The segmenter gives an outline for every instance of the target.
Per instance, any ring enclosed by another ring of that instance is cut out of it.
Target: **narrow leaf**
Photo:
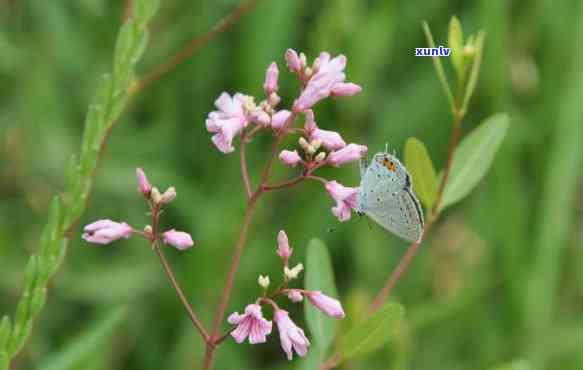
[[[412,177],[413,189],[427,209],[431,209],[436,198],[437,194],[438,185],[436,173],[428,152],[423,142],[415,138],[408,138],[405,144],[405,160],[406,166]]]
[[[458,75],[458,77],[463,74],[463,35],[461,23],[457,17],[453,16],[450,21],[449,26],[448,41],[448,45],[451,49],[451,60]]]
[[[456,109],[453,96],[452,91],[447,80],[440,58],[435,55],[432,59],[438,78],[447,97],[452,113],[455,113]],[[428,45],[432,48],[435,48],[435,43],[431,32],[428,24],[424,21],[422,24],[423,30],[425,34]]]
[[[443,195],[442,201],[439,207],[443,209],[457,202],[469,194],[485,175],[490,167],[501,144],[507,132],[509,124],[509,119],[506,114],[500,113],[492,116],[487,119],[477,128],[470,133],[461,143],[454,154],[452,167]]]
[[[100,353],[105,345],[110,341],[113,335],[126,316],[127,310],[124,308],[118,308],[112,310],[85,329],[78,335],[70,340],[61,350],[51,354],[44,359],[38,362],[37,370],[71,370],[76,369],[89,359],[96,353]]]
[[[399,335],[401,329],[401,325],[404,319],[405,311],[403,307],[396,303],[388,303],[367,320],[349,331],[345,336],[341,338],[338,349],[341,354],[343,360],[364,355],[375,350]]]
[[[305,290],[310,290],[321,291],[325,294],[336,298],[337,294],[331,260],[327,249],[323,242],[317,239],[313,239],[308,243],[307,251],[305,285]],[[336,320],[325,315],[313,307],[306,299],[304,303],[304,309],[307,323],[313,338],[323,355],[330,346],[335,335],[336,325]]]
[[[479,31],[474,46],[475,50],[475,54],[473,57],[473,61],[465,94],[462,106],[462,112],[466,112],[471,98],[475,89],[479,75],[479,72],[481,64],[483,51],[483,47],[485,35],[484,31]]]
[[[0,353],[4,349],[9,338],[11,333],[11,322],[9,316],[5,315],[0,322]]]

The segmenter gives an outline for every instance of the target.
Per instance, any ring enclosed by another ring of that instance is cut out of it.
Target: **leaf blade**
[[[488,118],[477,128],[470,133],[462,142],[454,154],[451,172],[444,190],[443,196],[439,207],[441,210],[457,202],[467,196],[486,174],[493,161],[498,150],[508,130],[509,124],[509,119],[507,114],[503,113],[498,113]]]
[[[342,356],[342,360],[344,360],[364,355],[378,348],[392,339],[399,335],[405,314],[405,310],[400,304],[394,303],[388,303],[367,320],[349,331],[345,336],[340,339],[339,346],[339,351]]]
[[[336,297],[337,294],[331,260],[327,249],[324,243],[318,239],[312,239],[308,244],[306,262],[305,289],[313,291],[321,291],[330,296]],[[334,338],[336,329],[336,324],[335,319],[328,317],[316,309],[305,298],[304,309],[307,323],[314,340],[318,344],[317,348],[324,354],[330,346]]]
[[[438,184],[436,172],[428,152],[423,142],[416,138],[408,138],[405,144],[405,160],[406,166],[412,178],[413,188],[415,192],[419,197],[421,201],[427,209],[431,209],[437,197]]]

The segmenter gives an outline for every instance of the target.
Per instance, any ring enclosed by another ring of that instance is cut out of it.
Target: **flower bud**
[[[177,194],[175,189],[174,187],[170,187],[162,194],[160,199],[162,203],[167,204],[174,200],[175,199]]]
[[[177,232],[174,228],[163,233],[163,242],[180,250],[185,250],[193,246],[194,243],[189,233],[178,231]]]
[[[326,153],[325,152],[321,152],[315,157],[315,161],[319,162],[323,161],[326,157]]]
[[[268,96],[278,90],[278,81],[279,71],[276,63],[272,62],[268,68],[266,72],[265,82],[263,86],[267,96]]]
[[[296,279],[303,270],[304,266],[300,263],[291,269],[287,267],[288,266],[284,267],[284,275],[288,280]]]
[[[284,150],[280,153],[279,158],[283,164],[294,167],[299,163],[301,162],[301,158],[297,152],[296,150],[292,151],[286,150]]]
[[[269,276],[265,276],[261,275],[258,278],[258,283],[263,289],[267,290],[270,284],[270,280]]]
[[[155,204],[157,204],[161,203],[162,197],[159,191],[156,187],[153,187],[151,190],[150,196],[152,200]]]

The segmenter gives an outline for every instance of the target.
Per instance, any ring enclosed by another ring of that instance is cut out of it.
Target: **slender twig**
[[[271,191],[278,190],[294,186],[306,180],[307,178],[306,176],[302,174],[290,180],[275,184],[269,185],[265,185],[263,188],[264,191]]]
[[[249,176],[245,150],[246,146],[246,141],[245,134],[243,131],[241,134],[240,157],[241,175],[244,186],[247,199],[248,200],[251,198],[252,194],[251,184]]]
[[[203,369],[207,370],[212,367],[213,356],[215,348],[219,338],[217,338],[224,315],[227,307],[234,282],[234,280],[245,244],[247,236],[252,219],[253,212],[258,198],[261,193],[260,188],[249,200],[245,213],[244,220],[232,259],[231,265],[227,276],[227,280],[224,288],[213,324],[213,328],[204,358]]]
[[[132,0],[125,0],[124,11],[124,22],[131,18],[133,13],[133,7]]]
[[[135,89],[139,91],[143,89],[177,67],[180,64],[197,52],[203,46],[215,37],[229,28],[239,20],[243,16],[253,9],[256,6],[257,0],[244,1],[235,9],[225,17],[215,24],[212,29],[204,34],[194,37],[180,50],[166,62],[156,67],[141,80],[137,82]]]
[[[174,274],[161,249],[157,240],[153,245],[154,250],[158,256],[165,271],[168,278],[176,292],[180,300],[187,311],[191,320],[193,324],[199,332],[205,342],[208,343],[209,341],[209,336],[204,326],[193,311],[192,307],[185,296],[183,291],[177,281]]]
[[[209,342],[209,336],[204,326],[195,313],[176,278],[174,273],[160,247],[159,242],[160,237],[159,232],[159,220],[160,210],[159,205],[154,205],[150,204],[151,208],[152,226],[152,247],[158,256],[169,280],[181,302],[188,313],[193,324],[199,332],[206,344]]]

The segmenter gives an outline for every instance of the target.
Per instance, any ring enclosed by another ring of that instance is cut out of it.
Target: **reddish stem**
[[[240,156],[240,162],[242,179],[244,186],[247,199],[248,201],[252,195],[251,184],[249,176],[247,163],[245,150],[246,146],[246,140],[245,133],[243,132],[241,133]]]

